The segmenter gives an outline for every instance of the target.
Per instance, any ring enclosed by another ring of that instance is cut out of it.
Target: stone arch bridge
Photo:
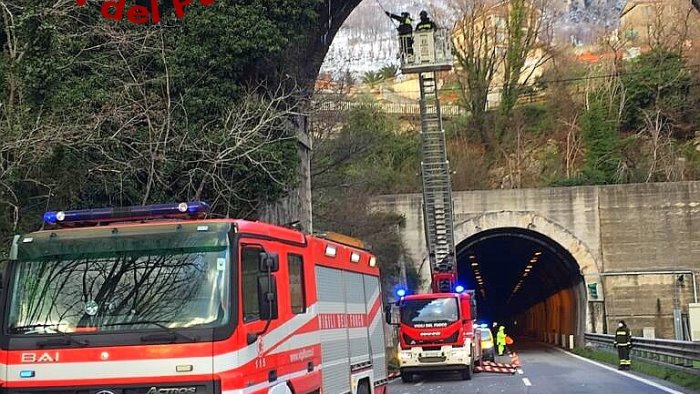
[[[482,319],[509,323],[511,329],[542,337],[550,333],[573,335],[580,341],[584,332],[610,333],[618,320],[624,319],[636,335],[641,336],[644,328],[661,338],[673,338],[679,328],[674,325],[674,309],[687,314],[689,303],[697,302],[697,277],[700,273],[700,182],[601,186],[458,192],[453,193],[459,281],[476,290]],[[426,253],[421,201],[421,194],[385,195],[375,199],[373,209],[401,214],[407,222],[402,232],[404,244],[426,283],[429,276],[429,265],[422,263]],[[680,330],[686,322],[679,321]]]

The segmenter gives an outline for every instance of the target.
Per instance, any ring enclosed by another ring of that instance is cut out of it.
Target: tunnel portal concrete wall
[[[600,297],[596,300],[586,300],[586,313],[577,315],[588,331],[603,332],[603,326],[613,330],[617,319],[625,319],[635,335],[641,335],[643,327],[654,327],[658,338],[673,338],[672,313],[674,302],[680,303],[683,313],[687,312],[688,303],[694,301],[693,275],[700,276],[700,182],[666,183],[458,192],[454,192],[456,243],[481,231],[499,227],[517,227],[539,232],[554,240],[571,253],[579,265],[586,283],[598,283]],[[426,256],[421,200],[421,194],[384,195],[375,199],[373,209],[402,214],[405,218],[403,241],[415,263],[420,264]],[[689,272],[680,285],[674,271]],[[426,279],[430,266],[423,264],[423,275]]]

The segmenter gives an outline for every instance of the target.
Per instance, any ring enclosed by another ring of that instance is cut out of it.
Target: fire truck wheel
[[[401,374],[401,379],[403,383],[412,383],[413,381],[413,373],[401,371],[400,376]]]
[[[462,380],[471,380],[473,371],[473,358],[471,362],[466,368],[464,368],[461,372],[461,376]]]
[[[462,380],[470,380],[471,378],[472,371],[471,367],[466,367],[468,368],[464,368],[461,372],[461,376]]]
[[[292,394],[292,392],[289,387],[286,383],[281,383],[271,388],[268,392],[268,394]]]
[[[357,391],[357,394],[371,394],[370,391],[370,389],[367,380],[364,380],[359,383]]]

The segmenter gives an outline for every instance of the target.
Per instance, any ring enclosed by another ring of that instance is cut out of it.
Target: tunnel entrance
[[[504,324],[507,330],[517,335],[527,334],[539,338],[548,333],[582,336],[585,329],[586,309],[586,293],[581,268],[572,254],[554,240],[536,231],[524,228],[510,227],[500,227],[478,232],[457,243],[458,282],[476,291],[479,322]]]

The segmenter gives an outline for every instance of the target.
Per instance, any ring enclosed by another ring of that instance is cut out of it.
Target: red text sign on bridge
[[[108,19],[118,20],[122,20],[125,10],[127,19],[136,24],[144,24],[150,21],[155,24],[160,22],[159,0],[150,0],[150,7],[139,5],[126,6],[126,0],[111,0],[109,1],[104,1],[101,7],[101,12],[104,17]],[[185,7],[191,4],[194,0],[171,0],[176,16],[181,19],[184,18],[185,11]],[[214,0],[199,0],[199,3],[204,6],[208,6],[214,3]],[[87,0],[76,0],[77,5],[81,7],[86,5]]]

